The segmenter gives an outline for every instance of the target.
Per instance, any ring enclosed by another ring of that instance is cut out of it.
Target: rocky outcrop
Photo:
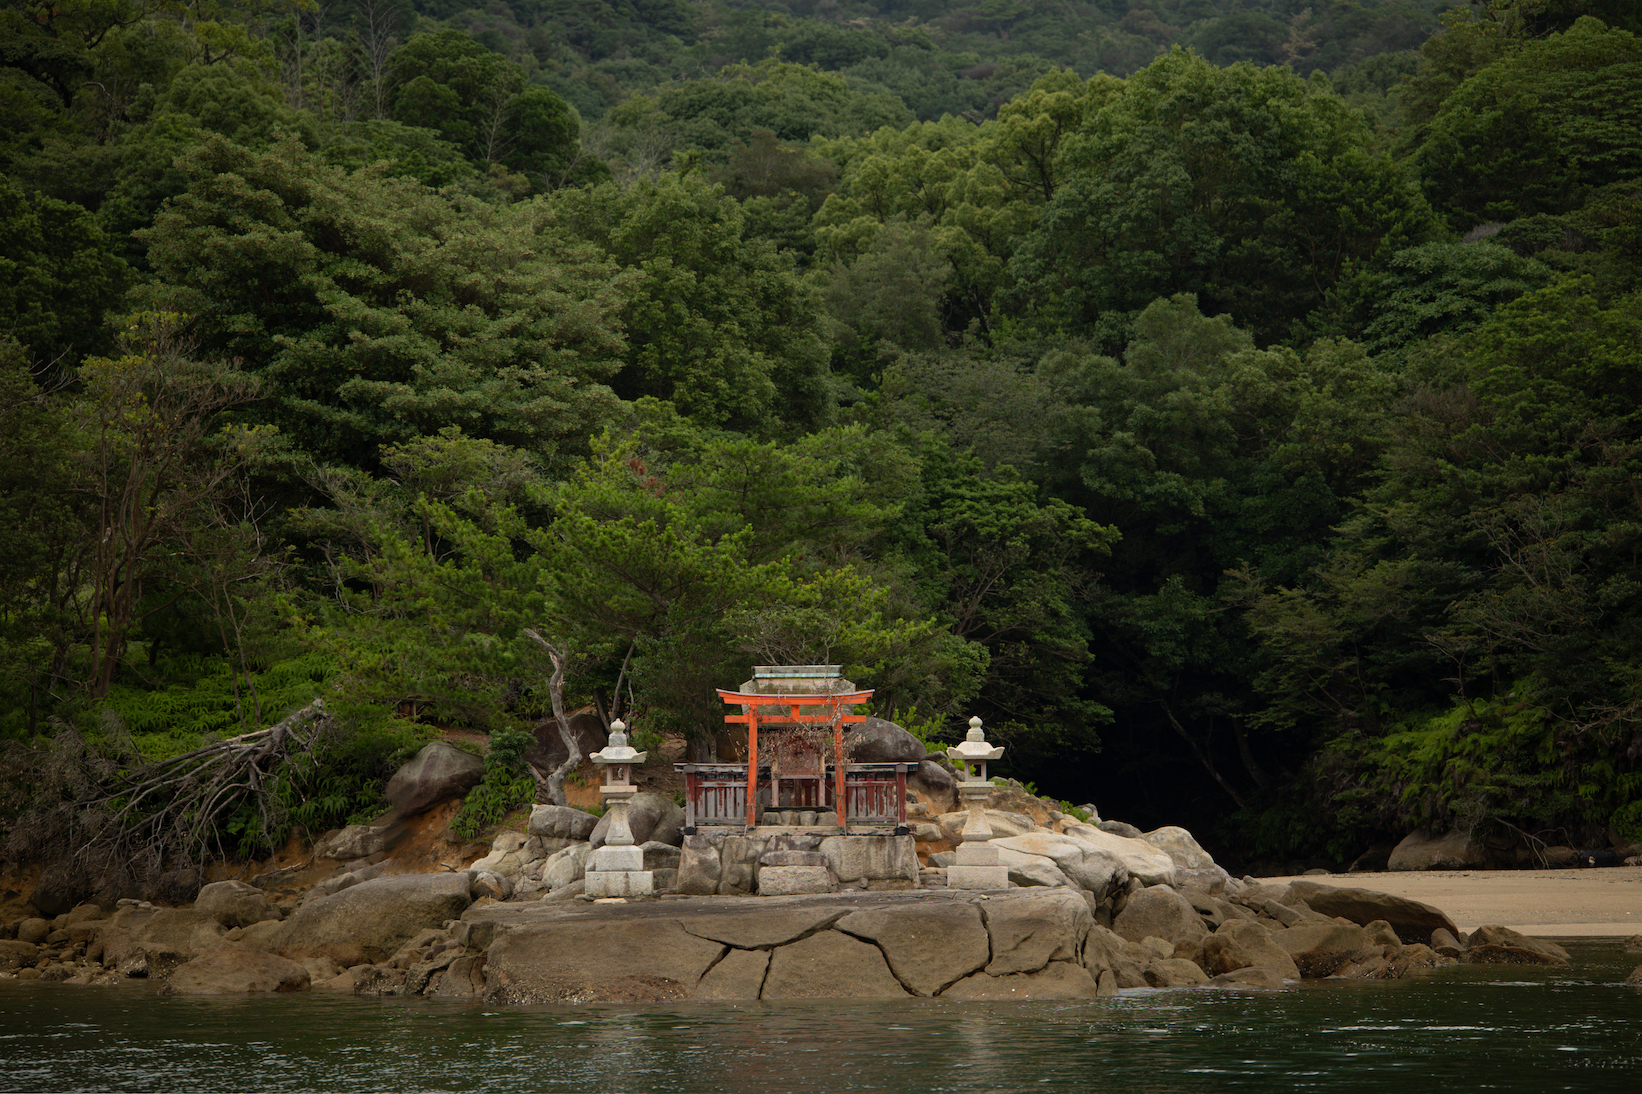
[[[568,755],[556,721],[550,718],[535,725],[532,731],[536,741],[524,753],[525,760],[544,772],[550,771],[562,764]],[[577,742],[578,751],[584,758],[601,749],[608,743],[609,731],[598,716],[588,713],[571,715],[569,719],[572,738]]]
[[[1128,868],[1112,851],[1082,839],[1046,831],[1034,831],[1026,834],[991,841],[994,846],[1049,859],[1072,884],[1092,893],[1098,901],[1126,887],[1130,876]]]
[[[380,854],[392,847],[401,830],[394,826],[351,825],[323,837],[314,847],[314,857],[348,861]]]
[[[598,817],[586,811],[566,806],[546,805],[537,804],[532,807],[528,825],[528,835],[549,839],[562,839],[573,842],[588,841],[599,821]]]
[[[1422,870],[1469,869],[1485,866],[1487,861],[1487,848],[1464,832],[1456,831],[1437,836],[1422,832],[1412,833],[1401,841],[1390,854],[1386,868],[1395,871]]]
[[[121,909],[100,934],[102,963],[128,976],[162,978],[178,967],[218,944],[227,933],[227,929],[212,916],[189,909],[158,908],[138,909]]]
[[[973,903],[946,903],[905,908],[871,908],[849,913],[837,921],[835,929],[880,947],[898,983],[915,996],[932,996],[940,994],[960,980],[981,970],[990,961],[989,940],[979,906]]]
[[[1140,879],[1143,885],[1176,884],[1178,868],[1171,856],[1142,839],[1128,837],[1116,834],[1099,827],[1077,823],[1063,824],[1063,833],[1111,854],[1135,877]]]
[[[427,875],[404,875],[374,879],[306,903],[282,925],[274,948],[283,957],[298,960],[310,957],[328,957],[344,967],[383,961],[418,932],[458,918],[472,902],[470,874],[465,872]]]
[[[463,919],[474,930],[488,923],[495,932],[484,966],[486,998],[496,1002],[585,1001],[656,1001],[673,999],[952,998],[1095,997],[1097,978],[1081,962],[1084,937],[1094,924],[1086,901],[1069,889],[986,895],[946,893],[761,898],[756,906],[726,898],[595,907],[546,905],[474,907]]]
[[[1228,919],[1217,930],[1202,940],[1203,970],[1211,976],[1222,976],[1250,968],[1262,968],[1275,974],[1281,979],[1291,980],[1301,978],[1300,970],[1288,951],[1274,942],[1270,932],[1258,923],[1239,919]]]
[[[1570,962],[1568,951],[1552,942],[1529,937],[1502,926],[1486,925],[1478,928],[1470,937],[1462,958],[1465,963],[1492,963],[1567,966]]]
[[[1429,940],[1433,931],[1441,929],[1457,935],[1458,929],[1446,913],[1432,906],[1413,900],[1365,889],[1337,887],[1297,879],[1288,888],[1289,896],[1324,916],[1345,918],[1362,926],[1379,920],[1389,923],[1403,941],[1411,944]]]
[[[1272,940],[1292,958],[1302,977],[1315,978],[1332,976],[1347,963],[1369,954],[1371,948],[1377,956],[1379,951],[1363,928],[1348,924],[1305,923],[1272,932]]]
[[[442,802],[463,796],[483,779],[485,771],[483,759],[446,741],[435,741],[424,746],[412,760],[398,769],[390,779],[384,792],[400,816],[408,816],[422,812]]]
[[[1200,943],[1209,932],[1201,916],[1187,899],[1177,890],[1165,885],[1153,885],[1131,894],[1123,908],[1113,921],[1112,930],[1129,941],[1139,942],[1148,937],[1161,937],[1173,947],[1183,944]]]
[[[270,902],[265,891],[244,882],[229,880],[205,885],[193,904],[195,911],[211,917],[226,928],[245,927],[268,920],[277,920],[281,918],[280,910]]]
[[[902,727],[890,721],[870,716],[852,726],[843,738],[849,758],[854,762],[867,763],[898,763],[921,764],[925,759],[927,752],[922,742]]]
[[[224,941],[175,969],[165,986],[164,993],[176,995],[212,995],[298,991],[308,989],[310,982],[309,973],[303,965],[236,942]]]
[[[768,971],[758,998],[774,1000],[856,998],[897,998],[913,994],[894,976],[881,947],[836,930],[819,932],[776,949],[771,953]]]

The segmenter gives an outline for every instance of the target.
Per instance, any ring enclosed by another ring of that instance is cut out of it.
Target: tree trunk
[[[553,664],[553,672],[549,680],[549,691],[554,718],[567,752],[566,760],[545,777],[550,804],[564,806],[568,804],[563,786],[564,778],[582,762],[582,756],[565,711],[563,699],[563,684],[569,653],[568,643],[556,647],[533,629],[525,628],[523,632],[546,650]]]

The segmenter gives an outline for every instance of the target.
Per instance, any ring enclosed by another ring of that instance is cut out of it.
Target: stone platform
[[[934,890],[754,898],[707,897],[612,904],[567,903],[485,904],[470,909],[462,918],[476,941],[487,936],[484,998],[499,1003],[864,998],[1093,998],[1100,993],[1099,972],[1084,965],[1085,941],[1095,923],[1086,897],[1066,888],[972,893]]]

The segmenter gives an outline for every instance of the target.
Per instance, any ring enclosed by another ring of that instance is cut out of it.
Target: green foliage
[[[509,727],[491,733],[489,750],[485,757],[485,777],[467,795],[450,826],[455,833],[467,839],[477,839],[487,830],[502,821],[511,810],[534,800],[535,782],[524,760],[524,752],[536,742],[530,731]]]
[[[163,683],[149,687],[135,681],[112,686],[101,709],[115,713],[141,755],[148,760],[165,759],[197,747],[209,739],[233,736],[262,726],[244,721],[247,711],[238,691],[243,685],[225,657],[163,656],[147,668]],[[313,650],[250,675],[249,685],[255,688],[268,723],[328,692],[336,674],[335,665],[327,655]]]
[[[1642,842],[1642,800],[1636,800],[1623,805],[1613,813],[1609,820],[1609,827],[1623,840],[1633,843]]]
[[[1021,241],[1010,266],[1017,281],[1013,299],[1070,330],[1088,332],[1113,348],[1125,339],[1130,318],[1153,299],[1170,293],[1195,292],[1209,309],[1228,312],[1265,342],[1282,338],[1333,289],[1346,269],[1426,238],[1435,225],[1407,170],[1372,151],[1366,119],[1349,109],[1324,79],[1303,80],[1286,70],[1239,65],[1220,70],[1197,56],[1176,50],[1132,77],[1086,120],[1081,131],[1065,142],[1065,176],[1034,229]]]
[[[544,208],[534,202],[500,208],[369,172],[349,176],[288,141],[260,154],[211,138],[186,158],[190,191],[171,205],[144,234],[159,282],[146,295],[196,316],[203,349],[244,359],[246,369],[266,376],[276,389],[270,416],[312,456],[369,465],[378,447],[456,423],[471,433],[525,446],[550,459],[614,410],[607,380],[623,342],[613,314],[622,302],[621,281],[587,249],[548,232]]]
[[[118,297],[126,271],[97,222],[83,207],[34,192],[26,193],[0,175],[0,330],[18,341],[38,360],[49,362],[77,350],[80,355],[104,348],[103,315]]]
[[[612,385],[623,398],[660,397],[702,425],[769,435],[784,424],[814,429],[831,419],[834,395],[815,300],[794,273],[792,261],[765,242],[744,238],[742,210],[717,187],[692,174],[667,173],[623,191],[612,184],[557,195],[552,205],[557,226],[594,244],[615,263],[632,274],[622,317],[627,347]]]
[[[1562,213],[1578,206],[1589,189],[1636,178],[1642,166],[1642,41],[1628,31],[1610,28],[1593,18],[1582,18],[1566,31],[1513,47],[1461,84],[1435,113],[1418,154],[1427,193],[1457,231],[1477,224],[1543,213]]]

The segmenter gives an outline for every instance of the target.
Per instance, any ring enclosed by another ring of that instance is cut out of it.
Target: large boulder
[[[1142,835],[1141,839],[1169,855],[1176,865],[1188,870],[1212,870],[1216,865],[1212,857],[1198,843],[1188,830],[1177,826],[1164,826]]]
[[[987,902],[985,916],[991,943],[991,957],[984,971],[993,976],[1041,970],[1052,961],[1075,961],[1094,922],[1087,901],[1073,890],[1061,888],[1011,893],[1007,900]]]
[[[935,815],[956,810],[958,806],[956,778],[952,773],[934,760],[924,759],[914,771],[909,773],[908,788],[922,795],[929,805],[928,815]]]
[[[276,920],[282,917],[279,909],[270,902],[265,891],[242,881],[227,880],[203,886],[194,903],[194,910],[213,918],[227,928],[246,927],[271,919]]]
[[[1023,835],[1039,829],[1029,816],[988,808],[983,811],[994,839]],[[933,822],[938,826],[941,836],[955,844],[963,841],[961,833],[969,818],[970,812],[966,809],[939,815]]]
[[[919,765],[924,761],[927,751],[922,743],[908,731],[893,722],[869,716],[863,722],[857,723],[845,733],[844,740],[847,753],[851,761],[865,763],[904,763]]]
[[[1214,977],[1251,967],[1268,969],[1285,979],[1300,979],[1300,972],[1292,956],[1274,942],[1270,933],[1263,925],[1248,920],[1227,919],[1214,933],[1203,940],[1204,970]]]
[[[1387,868],[1394,871],[1471,869],[1485,866],[1488,857],[1486,847],[1462,831],[1454,831],[1438,836],[1423,832],[1412,833],[1397,844],[1389,856]]]
[[[1457,936],[1459,930],[1448,915],[1435,907],[1410,899],[1360,888],[1332,886],[1300,879],[1289,884],[1289,900],[1298,899],[1312,910],[1325,916],[1344,918],[1362,926],[1378,921],[1387,921],[1403,942],[1412,944],[1428,941],[1434,930],[1443,929]]]
[[[414,758],[395,772],[385,788],[385,795],[394,805],[400,816],[408,816],[422,812],[439,803],[463,796],[483,779],[485,771],[484,762],[479,756],[465,751],[446,741],[434,741],[423,747]]]
[[[997,847],[998,864],[1006,868],[1008,881],[1018,887],[1074,887],[1073,882],[1055,864],[1053,860],[1045,856],[1024,853],[1005,847]]]
[[[1570,959],[1567,951],[1555,943],[1530,937],[1505,927],[1494,925],[1483,925],[1471,934],[1462,959],[1466,964],[1492,963],[1567,966]]]
[[[174,970],[165,988],[165,994],[188,995],[215,995],[260,992],[285,992],[305,990],[310,986],[310,974],[303,965],[236,942],[224,941]]]
[[[1123,909],[1113,920],[1112,928],[1116,933],[1132,942],[1139,942],[1148,937],[1161,938],[1173,945],[1199,943],[1209,933],[1202,918],[1187,898],[1168,885],[1153,885],[1130,895]]]
[[[1076,838],[1041,830],[990,841],[995,846],[1031,855],[1043,856],[1052,860],[1061,872],[1076,885],[1094,894],[1097,900],[1127,885],[1130,875],[1126,866],[1111,852]]]
[[[678,846],[682,844],[683,809],[669,797],[655,792],[644,791],[633,795],[628,810],[628,823],[635,845],[652,840]],[[607,812],[596,824],[589,837],[590,844],[595,849],[604,846],[612,816]]]
[[[343,967],[386,961],[405,942],[425,928],[442,927],[447,921],[458,918],[471,903],[471,875],[467,871],[453,873],[404,875],[372,879],[329,896],[307,902],[283,924],[275,945],[280,955],[295,960],[313,957],[329,957]]]
[[[37,961],[41,951],[36,943],[18,940],[0,940],[0,972],[8,972],[23,967],[33,967]]]
[[[869,909],[850,913],[836,923],[836,929],[877,945],[883,952],[897,981],[918,996],[932,996],[985,966],[990,958],[988,933],[978,907],[968,903],[901,908]]]
[[[1149,986],[1161,988],[1191,987],[1203,984],[1209,979],[1198,965],[1191,961],[1180,958],[1161,958],[1149,963],[1143,972]]]
[[[155,978],[164,977],[174,969],[216,946],[227,932],[226,928],[212,916],[188,909],[159,908],[140,920],[132,921],[133,929],[121,939],[122,944],[112,954],[105,941],[104,962]],[[117,914],[110,926],[120,921]]]
[[[545,773],[553,770],[563,763],[568,755],[555,718],[547,718],[533,727],[535,743],[526,750],[524,759]],[[581,713],[569,717],[571,734],[583,759],[604,748],[608,741],[609,732],[599,717],[589,713]]]
[[[1361,927],[1344,924],[1304,923],[1297,926],[1271,932],[1271,939],[1292,958],[1301,976],[1307,978],[1321,978],[1333,975],[1341,966],[1379,952],[1381,947],[1374,945],[1368,933]]]
[[[1122,836],[1091,825],[1073,823],[1062,826],[1064,834],[1111,854],[1135,877],[1140,878],[1144,885],[1176,885],[1179,868],[1169,854],[1142,839]]]
[[[1137,943],[1131,942],[1107,928],[1095,923],[1086,936],[1083,958],[1084,966],[1095,977],[1112,976],[1117,988],[1134,988],[1148,986],[1144,973],[1144,967],[1154,959],[1154,955]]]
[[[587,811],[566,806],[546,805],[533,805],[528,825],[528,834],[545,839],[562,839],[575,842],[588,841],[600,819]]]

